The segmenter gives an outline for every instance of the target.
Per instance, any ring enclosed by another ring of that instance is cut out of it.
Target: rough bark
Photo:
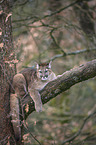
[[[15,73],[15,69],[13,61],[14,61],[13,45],[12,40],[12,29],[11,20],[10,5],[9,1],[5,0],[1,0],[3,1],[0,1],[0,145],[6,145],[8,143],[13,145],[16,144],[14,137],[13,132],[11,121],[10,114],[10,97],[9,99],[10,86],[12,79],[12,78]]]
[[[55,80],[48,83],[45,87],[40,93],[42,97],[42,100],[43,104],[47,102],[58,95],[59,94],[67,90],[72,86],[80,82],[85,81],[96,76],[96,59],[91,61],[84,64],[79,66],[79,67],[71,69],[72,70],[67,71],[60,76],[55,79]],[[34,111],[34,102],[33,104],[32,100],[28,94],[24,99],[23,101],[22,99],[22,104],[24,107],[25,117],[25,118],[29,117],[27,116]],[[26,110],[26,106],[29,107],[29,111],[25,111]]]

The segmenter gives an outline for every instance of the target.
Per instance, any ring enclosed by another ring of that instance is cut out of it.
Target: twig
[[[30,19],[31,19],[35,17],[35,20],[32,22],[32,24],[36,22],[44,19],[52,16],[57,14],[58,13],[59,13],[68,8],[78,3],[80,1],[78,0],[68,5],[67,6],[60,9],[50,14],[44,16],[40,18],[41,17],[36,17],[34,15],[34,17],[30,17]],[[27,19],[14,20],[13,23],[15,23],[19,21],[22,21],[29,20],[29,18],[25,18]]]
[[[45,15],[43,18],[43,19],[54,15],[61,12],[66,9],[78,3],[79,1],[78,0],[66,6],[65,7],[58,10],[54,12],[49,15]]]
[[[26,123],[24,121],[24,126],[25,128],[30,134],[35,141],[40,145],[41,145],[41,144],[32,133],[32,131],[31,133]]]
[[[45,24],[41,19],[40,21],[42,25],[39,26],[43,26],[48,27],[54,29],[59,29],[56,27],[52,26],[48,24]]]
[[[8,134],[4,139],[0,140],[0,144],[5,144],[3,143],[8,142],[6,141],[9,136]]]
[[[77,133],[73,135],[73,136],[63,142],[62,145],[66,144],[65,143],[73,141],[75,138],[79,136],[86,123],[88,120],[89,119],[95,115],[96,113],[96,111],[94,112],[84,119],[84,120],[80,128]]]
[[[53,41],[57,48],[61,48],[60,49],[64,56],[66,56],[66,54],[62,48],[58,45],[53,35],[53,32],[58,28],[53,28],[50,33],[50,35]]]
[[[26,5],[24,4],[28,3],[28,0],[26,0],[24,1],[20,3],[21,2],[17,3],[19,1],[15,2],[14,7],[19,6]]]
[[[92,51],[96,51],[96,48],[91,48],[93,49],[84,49],[71,52],[66,53],[66,55],[62,54],[58,54],[52,57],[50,60],[52,60],[52,61],[58,58],[64,57],[70,55],[75,55],[83,53]]]
[[[64,57],[63,56],[63,54],[59,54],[54,56],[50,59],[52,61],[58,58]]]

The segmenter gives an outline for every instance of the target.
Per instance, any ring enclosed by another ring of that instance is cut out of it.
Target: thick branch
[[[42,97],[42,102],[45,103],[47,102],[58,95],[59,94],[67,90],[72,86],[80,82],[87,80],[96,76],[96,59],[91,61],[84,64],[79,66],[79,67],[71,69],[70,71],[67,71],[60,76],[56,79],[48,83],[42,91],[40,91],[40,93]],[[33,110],[34,112],[34,104],[31,99],[30,96],[26,96],[23,101],[25,115],[25,119]],[[25,112],[25,110],[27,103],[29,106],[29,111],[27,112]]]

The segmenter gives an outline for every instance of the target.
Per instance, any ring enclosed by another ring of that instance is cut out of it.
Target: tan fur
[[[11,94],[10,97],[10,105],[11,111],[12,121],[10,122],[12,122],[15,135],[15,137],[17,141],[21,138],[21,132],[20,123],[20,119],[19,115],[20,117],[19,110],[19,102],[17,96],[17,94]]]
[[[16,139],[20,138],[21,131],[20,127],[19,108],[19,100],[18,102],[19,97],[23,97],[28,93],[29,93],[35,104],[35,108],[37,112],[43,111],[42,110],[42,103],[41,98],[39,92],[39,90],[43,89],[46,84],[54,79],[56,79],[56,75],[52,72],[51,68],[51,64],[50,63],[48,64],[42,64],[38,65],[37,63],[37,69],[27,68],[22,71],[21,72],[21,73],[16,74],[13,79],[13,87],[15,91],[15,94],[11,93],[10,98],[10,105],[12,116],[13,129],[14,129]]]

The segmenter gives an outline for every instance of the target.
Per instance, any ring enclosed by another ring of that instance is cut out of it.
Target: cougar
[[[11,92],[10,97],[10,105],[12,120],[13,127],[15,135],[16,140],[19,140],[21,137],[20,118],[19,105],[19,97],[23,97],[27,94],[29,93],[31,97],[35,104],[35,108],[37,112],[41,112],[42,110],[42,104],[41,97],[39,93],[40,89],[41,91],[47,83],[57,78],[56,77],[55,73],[51,70],[51,62],[47,63],[46,63],[36,64],[36,68],[26,68],[19,73],[14,76],[13,79],[12,87],[14,88],[14,92],[15,93]]]

